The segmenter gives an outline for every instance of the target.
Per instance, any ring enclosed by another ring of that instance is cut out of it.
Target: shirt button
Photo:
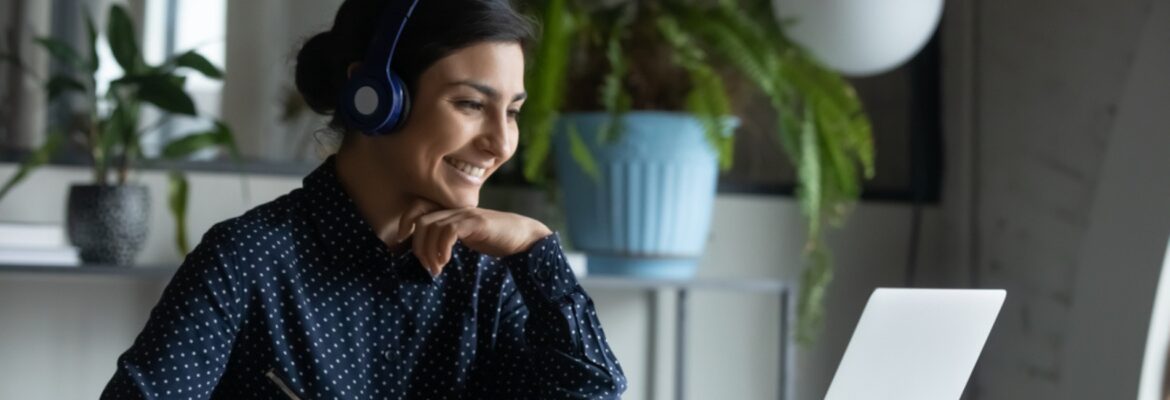
[[[537,268],[536,274],[537,278],[544,281],[548,281],[550,278],[550,271],[551,267],[547,266],[541,266]]]
[[[388,361],[395,361],[398,357],[398,350],[396,349],[390,348],[392,349],[387,349],[383,351],[383,357]]]

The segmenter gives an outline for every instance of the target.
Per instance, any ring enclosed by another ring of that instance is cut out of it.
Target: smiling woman
[[[519,215],[478,208],[480,187],[517,151],[517,114],[524,101],[524,47],[533,30],[504,0],[347,0],[342,4],[331,30],[312,37],[297,56],[296,85],[310,106],[319,113],[333,116],[330,126],[341,138],[341,149],[305,178],[303,187],[210,229],[176,274],[134,345],[119,358],[117,370],[102,398],[274,398],[617,398],[626,388],[625,376],[603,333],[592,300],[574,278],[556,234],[537,221]]]

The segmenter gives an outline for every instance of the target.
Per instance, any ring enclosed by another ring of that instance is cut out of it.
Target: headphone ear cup
[[[395,73],[391,71],[389,75],[389,84],[390,88],[389,92],[392,93],[390,120],[387,120],[382,133],[390,133],[398,130],[404,126],[405,122],[408,118],[411,107],[411,98],[409,90],[402,79]]]
[[[358,130],[367,135],[373,136],[391,133],[403,126],[410,108],[410,96],[404,82],[395,74],[391,72],[388,76],[384,75],[381,79],[363,74],[357,74],[347,82],[340,99],[341,114],[351,128]]]
[[[392,92],[383,80],[372,78],[364,74],[355,74],[346,84],[345,88],[341,92],[339,102],[340,110],[349,127],[365,133],[377,132],[386,122],[393,113]]]

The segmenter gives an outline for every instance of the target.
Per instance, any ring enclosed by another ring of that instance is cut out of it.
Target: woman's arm
[[[508,270],[500,294],[501,304],[494,348],[476,366],[477,371],[471,386],[475,398],[617,398],[626,388],[626,378],[605,338],[592,301],[578,283],[565,258],[558,236],[538,221],[516,214],[478,208],[435,210],[437,205],[420,199],[399,219],[399,242],[411,236],[414,253],[433,275],[438,275],[451,258],[453,245],[458,241],[479,253],[501,258]]]
[[[218,225],[206,233],[199,245],[187,257],[153,309],[145,327],[128,350],[118,359],[116,372],[101,395],[101,399],[209,398],[224,371],[246,304],[241,283],[230,260],[232,256],[227,228]]]
[[[578,283],[566,260],[557,235],[553,234],[537,242],[529,251],[502,259],[509,272],[503,283],[496,348],[477,369],[476,390],[489,397],[578,398],[618,398],[628,385],[623,371],[607,342],[592,301]]]

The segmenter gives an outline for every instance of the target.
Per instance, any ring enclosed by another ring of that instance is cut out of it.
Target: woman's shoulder
[[[215,223],[204,233],[198,244],[186,257],[182,270],[187,275],[193,274],[198,277],[245,277],[255,269],[283,263],[297,244],[294,235],[297,231],[305,229],[297,198],[299,188],[270,201],[259,205],[238,216]]]
[[[301,211],[302,207],[300,200],[302,188],[294,190],[277,198],[254,207],[242,214],[219,222],[213,225],[204,236],[201,242],[213,242],[219,244],[245,245],[249,243],[270,240],[287,236],[302,228],[305,216]]]

